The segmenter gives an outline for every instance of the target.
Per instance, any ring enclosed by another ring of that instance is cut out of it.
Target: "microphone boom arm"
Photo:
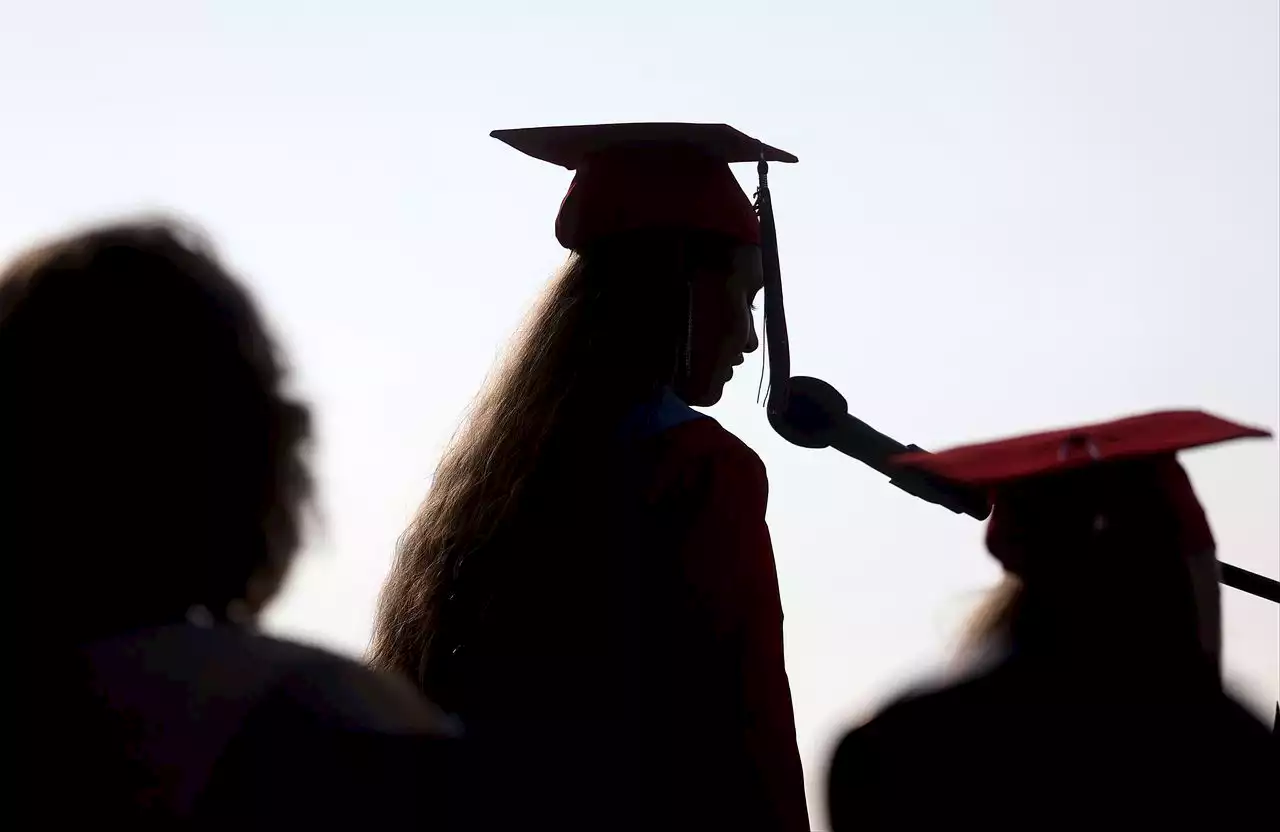
[[[940,480],[925,473],[893,466],[891,461],[895,456],[922,450],[914,445],[903,445],[849,414],[844,398],[826,382],[810,377],[792,377],[789,382],[789,395],[785,411],[769,414],[770,422],[778,433],[793,444],[813,448],[831,447],[865,464],[889,478],[891,484],[916,497],[944,507],[958,514],[966,514],[980,520],[986,519],[992,510],[984,492]]]

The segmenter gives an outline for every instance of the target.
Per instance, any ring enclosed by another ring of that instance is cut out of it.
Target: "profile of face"
[[[746,355],[758,349],[759,341],[754,318],[754,304],[763,287],[763,272],[760,248],[754,246],[741,246],[735,249],[732,271],[727,275],[704,271],[692,276],[690,295],[692,319],[688,372],[680,371],[675,390],[687,404],[702,407],[714,405],[722,396],[724,386],[732,376],[734,368],[742,364]]]

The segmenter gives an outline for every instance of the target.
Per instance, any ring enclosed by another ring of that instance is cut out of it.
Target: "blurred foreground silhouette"
[[[412,821],[425,829],[446,809],[450,725],[406,684],[327,653],[258,635],[253,621],[276,593],[296,552],[312,482],[305,457],[311,430],[308,409],[283,394],[284,366],[249,297],[192,231],[165,222],[108,226],[47,243],[20,256],[0,277],[0,454],[4,516],[0,544],[14,570],[19,625],[15,666],[19,698],[19,802],[28,823],[44,828],[276,828]]]

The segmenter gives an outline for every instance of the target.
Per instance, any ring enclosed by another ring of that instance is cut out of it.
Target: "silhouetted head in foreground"
[[[302,455],[311,430],[308,410],[282,393],[284,368],[251,298],[195,233],[176,224],[147,223],[111,225],[49,242],[22,255],[0,275],[0,390],[5,400],[0,420],[0,488],[7,518],[0,525],[0,547],[22,571],[21,591],[41,614],[41,631],[76,639],[138,627],[175,622],[201,608],[215,618],[251,619],[276,592],[299,542],[300,512],[310,493],[310,477]]]
[[[987,612],[986,635],[1007,639],[1013,648],[1065,659],[1077,658],[1137,672],[1150,671],[1153,663],[1168,667],[1207,660],[1216,667],[1221,651],[1220,603],[1214,539],[1183,468],[1173,458],[1110,465],[1104,472],[1082,471],[1025,484],[1004,494],[989,527],[988,546],[1009,572],[1007,586]]]

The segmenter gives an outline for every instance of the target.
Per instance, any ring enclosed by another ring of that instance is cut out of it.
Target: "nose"
[[[754,314],[750,318],[748,338],[744,349],[744,353],[751,353],[756,351],[759,347],[759,341],[755,323]]]

